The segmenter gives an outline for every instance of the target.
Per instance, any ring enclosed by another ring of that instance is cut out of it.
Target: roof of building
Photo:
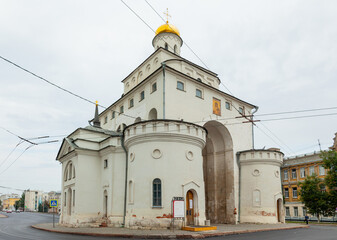
[[[167,32],[176,34],[176,35],[180,36],[180,32],[179,31],[174,25],[170,24],[167,21],[166,23],[160,26],[156,31],[156,35],[160,34],[161,33]]]

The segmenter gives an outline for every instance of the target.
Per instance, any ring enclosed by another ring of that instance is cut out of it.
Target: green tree
[[[20,204],[20,200],[16,201],[14,205],[16,211],[17,210],[18,210]]]
[[[321,187],[325,183],[315,175],[314,176],[310,176],[305,179],[305,181],[300,184],[301,189],[299,190],[301,201],[304,203],[307,208],[309,213],[313,214],[317,214],[318,222],[320,221],[320,216],[323,215],[330,215],[332,214],[334,209],[331,204],[331,200],[329,195],[326,191],[322,191]]]
[[[325,178],[325,182],[329,189],[329,198],[335,210],[337,207],[337,152],[333,150],[329,150],[331,151],[326,151],[321,153],[321,156],[323,160],[323,164],[324,168],[328,170]]]

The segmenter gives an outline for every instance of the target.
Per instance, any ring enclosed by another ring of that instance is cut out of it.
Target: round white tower
[[[283,162],[283,153],[275,149],[270,149],[268,150],[248,150],[239,153],[240,175],[240,196],[239,217],[240,223],[273,223],[284,222],[283,199],[281,184],[280,167]]]
[[[180,55],[180,50],[183,43],[183,42],[180,36],[179,30],[174,26],[167,21],[166,24],[161,25],[156,31],[156,35],[151,43],[156,51],[159,47],[161,47],[165,49],[178,55]]]
[[[173,197],[180,197],[184,198],[186,207],[185,220],[185,225],[203,225],[205,220],[205,194],[203,174],[203,165],[202,150],[205,146],[206,130],[202,127],[194,124],[181,121],[169,120],[152,120],[129,125],[125,130],[125,146],[128,151],[128,180],[127,203],[126,227],[135,228],[166,228],[170,226],[171,220],[171,202]],[[175,223],[181,227],[183,221],[175,221]]]

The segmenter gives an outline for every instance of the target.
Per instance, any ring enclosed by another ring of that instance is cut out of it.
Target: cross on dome
[[[166,23],[168,24],[169,20],[168,22],[169,17],[171,17],[171,15],[169,15],[168,11],[168,7],[165,13],[164,11],[164,16],[165,14],[167,19]]]

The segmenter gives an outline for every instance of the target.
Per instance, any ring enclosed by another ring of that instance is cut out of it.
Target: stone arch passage
[[[234,164],[233,145],[232,138],[227,128],[219,122],[215,121],[209,121],[203,126],[207,129],[208,133],[206,140],[206,145],[203,151],[203,164],[205,188],[206,208],[206,218],[210,220],[213,223],[236,223],[235,215],[233,213],[235,206],[234,181]]]

